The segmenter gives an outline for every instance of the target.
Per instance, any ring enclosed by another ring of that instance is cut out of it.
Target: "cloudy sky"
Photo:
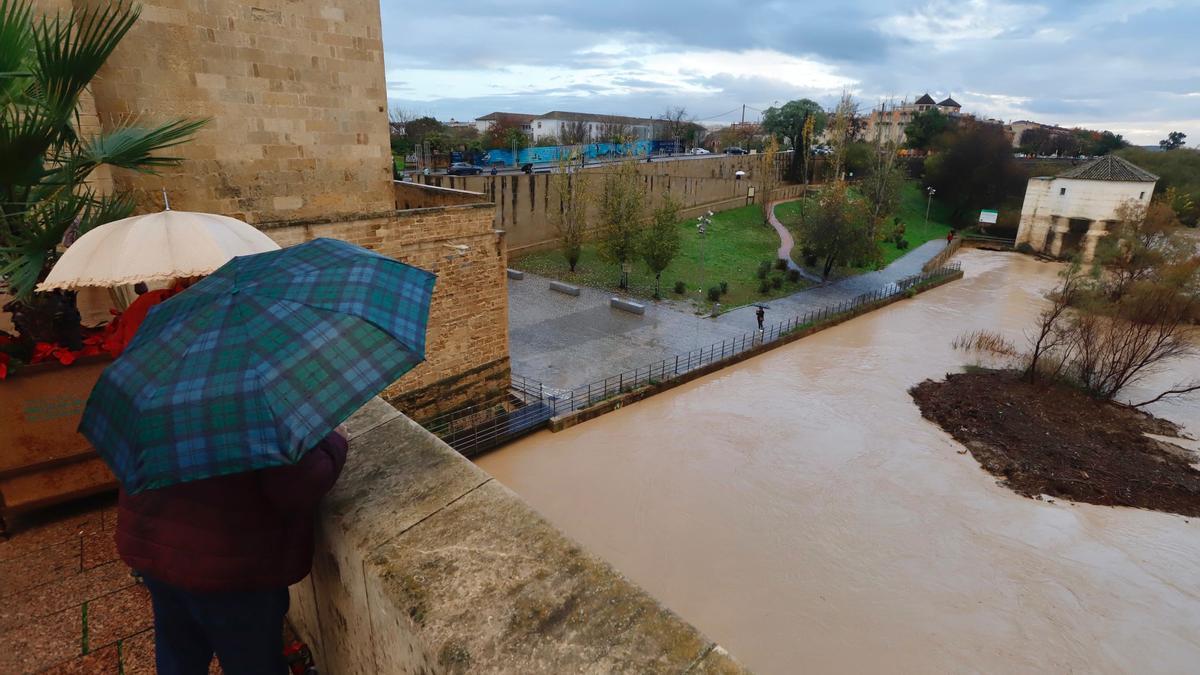
[[[657,116],[668,106],[682,105],[702,123],[737,122],[745,103],[748,122],[773,103],[806,96],[830,106],[844,88],[868,106],[884,99],[911,99],[927,91],[939,99],[950,94],[968,111],[988,117],[1110,129],[1138,144],[1154,144],[1172,129],[1187,132],[1190,147],[1200,143],[1200,0],[1046,0],[1039,2],[842,0],[835,2],[728,0],[463,0],[438,5],[436,11],[414,11],[416,3],[384,0],[382,8],[390,104],[440,118],[470,119],[496,110],[535,113],[562,110]]]

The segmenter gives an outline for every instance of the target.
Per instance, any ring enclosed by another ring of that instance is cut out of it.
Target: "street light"
[[[707,237],[707,232],[712,223],[713,212],[710,210],[698,218],[697,231],[700,241],[701,282],[700,294],[704,298],[707,291],[705,287],[706,274],[705,273],[705,244]],[[697,323],[697,342],[699,339],[699,323]]]
[[[925,225],[928,226],[928,221],[931,202],[933,196],[936,192],[936,189],[933,187],[928,187],[927,190],[928,197],[927,202],[927,208],[925,214]]]

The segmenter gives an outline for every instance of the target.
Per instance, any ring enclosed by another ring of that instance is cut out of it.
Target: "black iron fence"
[[[766,327],[761,331],[753,331],[653,363],[617,374],[566,391],[549,391],[524,377],[522,386],[528,390],[536,386],[545,394],[545,402],[555,416],[586,408],[608,399],[648,385],[657,385],[689,372],[736,356],[746,351],[778,340],[792,333],[852,314],[865,306],[904,295],[919,286],[942,280],[961,271],[959,263],[950,263],[933,270],[908,277],[847,300],[809,311],[804,314]]]
[[[695,370],[732,358],[747,351],[779,340],[790,334],[853,314],[866,306],[908,294],[921,286],[943,280],[962,271],[957,263],[950,263],[933,270],[908,277],[847,300],[809,311],[802,315],[735,337],[570,389],[561,390],[549,389],[538,381],[513,374],[509,392],[503,397],[439,416],[425,424],[425,428],[466,456],[470,457],[543,427],[551,417],[583,409],[644,386],[663,383]]]
[[[552,409],[545,404],[536,386],[530,384],[534,395],[528,396],[514,392],[499,398],[441,415],[426,422],[423,426],[466,457],[472,457],[544,426],[552,415]]]

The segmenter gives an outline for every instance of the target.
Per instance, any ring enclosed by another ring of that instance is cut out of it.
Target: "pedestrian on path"
[[[947,246],[951,244],[955,236],[955,230],[951,229],[948,233],[946,238]]]
[[[762,332],[764,328],[765,311],[764,307],[760,305],[761,306],[757,306],[756,313],[757,322],[759,331]]]

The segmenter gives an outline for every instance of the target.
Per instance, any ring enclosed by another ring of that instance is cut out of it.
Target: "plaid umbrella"
[[[339,240],[317,239],[291,248],[235,258],[190,289],[153,308],[121,357],[105,370],[88,399],[80,427],[130,494],[178,483],[293,463],[368,400],[424,359],[425,335],[434,275]]]

